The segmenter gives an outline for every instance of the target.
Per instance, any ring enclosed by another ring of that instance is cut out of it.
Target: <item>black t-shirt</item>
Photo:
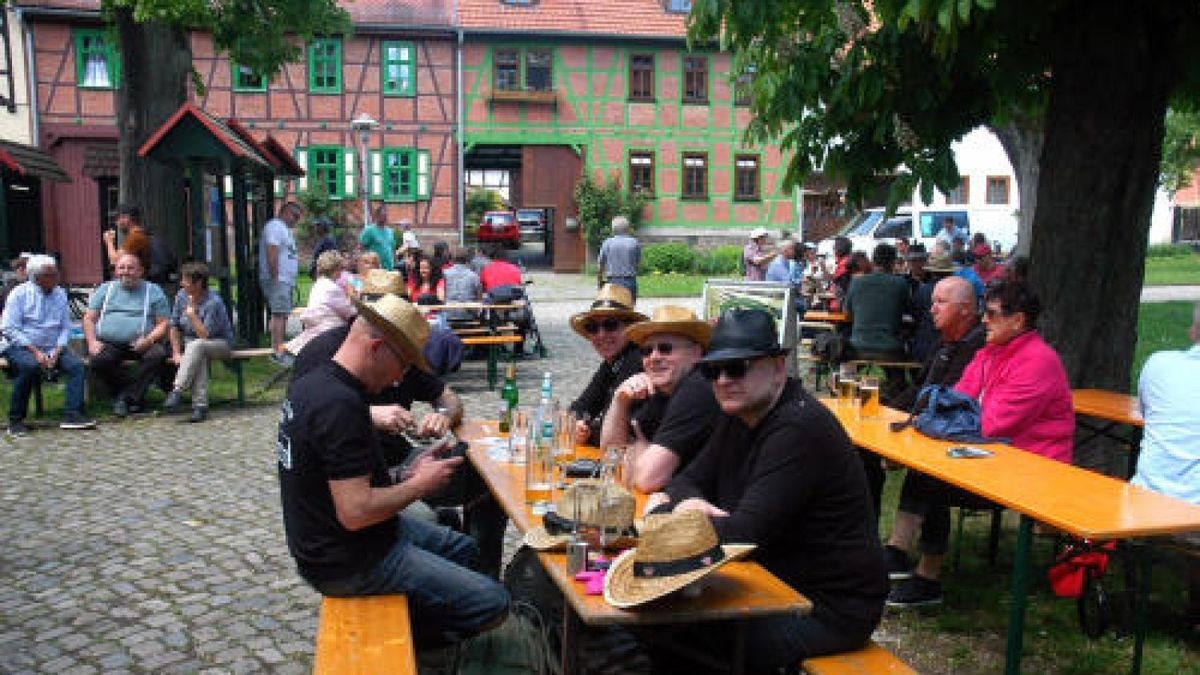
[[[888,587],[874,511],[861,461],[836,418],[791,378],[775,407],[752,430],[736,417],[720,413],[702,453],[665,488],[674,505],[692,497],[703,498],[731,515],[711,519],[722,543],[757,543],[754,559],[814,603],[814,616],[838,630],[867,639],[879,622]]]
[[[680,469],[688,464],[701,450],[708,439],[715,419],[721,411],[714,396],[712,386],[694,368],[681,381],[670,397],[655,395],[641,402],[631,414],[631,421],[636,421],[643,434],[653,443],[669,449],[680,458]]]
[[[277,442],[278,470],[285,528],[289,548],[303,577],[311,581],[328,581],[346,577],[372,568],[396,542],[398,534],[395,517],[356,531],[346,530],[337,519],[328,481],[369,475],[371,487],[384,487],[391,484],[370,418],[366,391],[358,380],[338,364],[328,362],[292,383],[282,406]]]
[[[949,386],[956,384],[977,351],[983,347],[986,341],[986,333],[982,324],[976,323],[971,329],[957,340],[950,342],[939,341],[919,372],[912,385],[893,400],[886,403],[890,406],[909,411],[914,404],[921,388],[930,384],[939,384]]]
[[[604,414],[611,402],[614,391],[622,382],[643,370],[640,350],[636,344],[630,343],[610,362],[602,362],[585,388],[569,408],[573,412],[585,414],[590,418],[589,426],[590,430],[588,444],[595,446],[599,445],[599,438]]]

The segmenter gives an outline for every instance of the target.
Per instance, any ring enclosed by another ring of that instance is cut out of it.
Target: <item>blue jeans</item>
[[[24,347],[12,346],[4,352],[4,356],[15,371],[15,378],[10,402],[9,419],[18,421],[24,419],[27,413],[28,403],[34,384],[42,375],[41,369],[32,352]],[[66,413],[81,413],[83,404],[86,370],[81,360],[68,350],[64,350],[60,355],[56,367],[66,375]]]
[[[400,516],[399,521],[399,540],[379,564],[369,571],[336,581],[313,584],[321,594],[332,596],[356,596],[401,593],[408,597],[415,642],[420,646],[435,646],[455,643],[480,633],[498,624],[508,612],[509,594],[499,583],[470,569],[478,554],[478,549],[470,538],[445,527]]]

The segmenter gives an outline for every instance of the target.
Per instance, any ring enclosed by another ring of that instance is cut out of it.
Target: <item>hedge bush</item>
[[[734,245],[723,245],[708,251],[702,251],[697,256],[695,272],[704,275],[737,275],[739,268],[739,259],[742,254],[742,248]]]
[[[1148,247],[1146,254],[1146,258],[1174,258],[1187,257],[1193,255],[1193,251],[1191,247],[1185,244],[1153,244]]]
[[[647,272],[673,273],[671,272],[686,273],[693,271],[696,261],[696,255],[689,247],[682,243],[676,242],[649,244],[643,248],[642,257],[642,270]]]

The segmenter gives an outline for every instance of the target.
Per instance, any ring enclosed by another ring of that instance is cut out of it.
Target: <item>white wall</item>
[[[914,210],[949,208],[961,209],[965,207],[969,210],[972,232],[981,231],[988,235],[989,240],[999,240],[1007,252],[1016,243],[1017,221],[1016,213],[1020,205],[1019,193],[1015,173],[999,140],[986,127],[978,127],[951,145],[960,174],[969,180],[968,200],[966,204],[947,205],[945,195],[936,190],[933,199],[929,204],[923,206],[918,192],[914,193]],[[987,186],[989,177],[1007,177],[1009,186],[1007,202],[1002,204],[987,204]]]
[[[31,120],[26,73],[27,63],[21,24],[17,14],[11,7],[5,6],[0,11],[5,11],[7,15],[12,64],[5,64],[13,73],[15,94],[14,98],[17,102],[16,113],[10,112],[7,107],[0,107],[0,139],[32,145]],[[0,62],[3,62],[3,50],[0,48]]]

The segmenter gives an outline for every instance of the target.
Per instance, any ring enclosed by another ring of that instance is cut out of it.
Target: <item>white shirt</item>
[[[273,218],[265,224],[259,243],[258,260],[260,278],[265,279],[269,277],[270,271],[267,260],[267,246],[279,246],[278,280],[294,287],[296,282],[298,270],[298,255],[295,241],[290,229],[284,221],[278,218]]]
[[[1145,423],[1143,440],[1136,473],[1131,483],[1200,505],[1200,344],[1185,351],[1161,351],[1154,354],[1146,361],[1139,379],[1139,403]]]

